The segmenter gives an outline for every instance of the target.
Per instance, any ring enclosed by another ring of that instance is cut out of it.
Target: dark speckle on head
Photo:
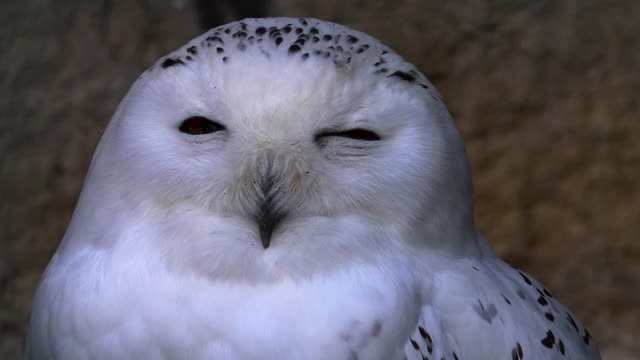
[[[310,34],[314,34],[315,35],[319,33],[318,29],[314,27],[312,27],[309,31]]]
[[[224,51],[225,50],[221,47],[217,47],[216,50],[217,53],[223,53]]]
[[[218,36],[211,36],[206,38],[206,41],[211,42],[218,42],[223,45],[224,45],[224,41]]]
[[[332,36],[327,34],[328,35],[324,35],[323,38],[323,40],[328,41],[330,41],[332,38]]]
[[[184,62],[178,58],[174,59],[175,58],[167,58],[162,62],[161,66],[164,68],[167,68],[178,65],[184,65]]]
[[[406,72],[400,71],[396,71],[390,75],[388,76],[391,77],[397,77],[410,83],[414,82],[416,78],[415,77],[415,76],[410,74]]]
[[[226,56],[222,58],[223,62],[227,62],[228,60],[228,56],[227,58]]]
[[[239,31],[233,34],[234,39],[235,38],[243,39],[247,37],[247,33],[244,31]]]
[[[544,306],[548,305],[548,302],[544,296],[540,296],[537,301],[540,305]]]
[[[521,272],[518,273],[522,276],[522,277],[525,282],[529,285],[532,285],[532,283],[530,279],[525,275]]]
[[[196,55],[197,53],[197,48],[196,46],[192,46],[188,48],[187,51],[188,52],[191,54]]]
[[[295,44],[294,44],[290,46],[288,51],[290,55],[298,52],[301,50],[301,47]]]
[[[379,66],[386,63],[386,60],[384,58],[380,57],[378,61],[373,65],[375,66]]]
[[[266,28],[262,26],[257,28],[256,28],[255,32],[257,36],[258,35],[261,36],[265,34],[266,32]]]
[[[272,28],[269,28],[269,36],[270,38],[274,38],[280,36],[281,34],[280,30],[274,27],[270,27]]]
[[[281,44],[283,40],[283,38],[281,37],[279,37],[275,39],[275,43],[277,46]]]
[[[348,43],[353,44],[357,42],[358,42],[359,39],[357,37],[350,35],[348,35],[347,38],[346,37]]]

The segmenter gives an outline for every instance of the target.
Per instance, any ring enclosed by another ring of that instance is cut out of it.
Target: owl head
[[[140,77],[120,105],[98,147],[70,231],[84,231],[80,224],[99,223],[104,229],[91,242],[110,247],[114,241],[144,242],[148,247],[184,260],[172,261],[181,266],[195,266],[211,273],[224,273],[228,263],[242,263],[247,273],[267,263],[315,268],[314,255],[327,252],[334,261],[370,256],[400,244],[462,254],[474,233],[470,173],[462,141],[439,94],[421,72],[374,38],[343,26],[314,19],[276,18],[268,19],[248,19],[213,29],[160,60]]]

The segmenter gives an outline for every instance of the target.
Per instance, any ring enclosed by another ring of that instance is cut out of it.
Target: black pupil
[[[183,121],[179,128],[180,131],[191,135],[196,135],[207,134],[211,133],[225,129],[223,125],[201,116],[193,116]]]

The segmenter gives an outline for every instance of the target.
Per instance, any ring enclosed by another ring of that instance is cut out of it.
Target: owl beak
[[[270,244],[272,234],[274,230],[280,222],[284,216],[280,214],[274,213],[272,210],[272,203],[266,200],[261,206],[260,212],[256,217],[256,221],[258,224],[260,235],[261,240],[264,250],[268,248]]]
[[[277,226],[284,216],[275,210],[273,197],[273,185],[274,181],[271,176],[267,175],[262,178],[261,185],[261,190],[263,195],[263,199],[260,205],[258,212],[255,217],[256,221],[258,225],[262,244],[265,250],[269,247],[273,231]]]
[[[266,249],[269,247],[272,234],[275,227],[278,221],[273,217],[267,215],[259,218],[257,220],[259,227],[260,236],[263,247]]]

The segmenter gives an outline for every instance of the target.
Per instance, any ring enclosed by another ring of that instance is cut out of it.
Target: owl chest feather
[[[114,273],[106,275],[94,265],[77,273],[74,282],[69,275],[59,277],[51,273],[61,270],[54,267],[49,270],[48,283],[42,291],[57,292],[60,296],[47,296],[52,302],[46,307],[50,314],[41,314],[44,328],[53,326],[61,330],[44,340],[39,348],[67,359],[85,358],[106,359],[112,358],[205,359],[259,359],[267,358],[290,359],[353,359],[362,358],[381,359],[402,358],[404,345],[418,318],[420,303],[413,285],[397,279],[400,275],[384,267],[361,267],[305,279],[294,279],[254,284],[237,284],[169,273],[141,271],[135,276],[120,277]],[[86,286],[93,287],[93,291],[87,291]]]

